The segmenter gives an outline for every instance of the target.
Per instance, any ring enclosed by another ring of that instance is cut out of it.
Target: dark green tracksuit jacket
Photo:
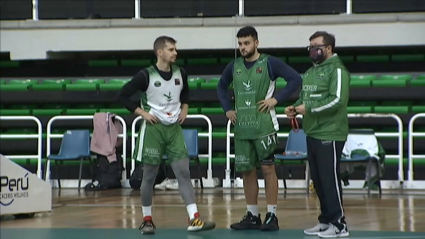
[[[349,73],[337,55],[336,54],[319,65],[315,65],[306,71],[303,77],[302,89],[300,93],[300,97],[294,105],[295,107],[304,103],[306,112],[303,118],[303,129],[307,136],[321,140],[342,141],[346,141],[349,128],[348,128],[347,105],[349,97],[349,91],[350,77]]]

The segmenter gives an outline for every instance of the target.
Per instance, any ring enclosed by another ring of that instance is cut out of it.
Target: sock
[[[151,210],[151,206],[142,206],[142,212],[144,219],[147,217],[149,217],[148,220],[150,219],[150,221],[152,217],[151,217],[152,215]]]
[[[277,205],[267,205],[267,211],[276,215],[276,211]]]
[[[258,217],[259,215],[258,209],[258,205],[247,205],[247,210],[253,214],[251,215]]]
[[[199,213],[198,212],[197,205],[195,204],[189,204],[189,206],[188,204],[186,208],[190,219],[191,220],[195,218],[195,214]]]

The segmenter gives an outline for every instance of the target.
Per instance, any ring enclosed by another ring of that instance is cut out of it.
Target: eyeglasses
[[[309,51],[312,49],[318,49],[328,46],[325,44],[321,45],[316,45],[312,46],[308,46],[305,48]]]

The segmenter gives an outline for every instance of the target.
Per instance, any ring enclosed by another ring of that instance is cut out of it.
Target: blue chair
[[[60,149],[59,154],[55,155],[49,155],[46,161],[46,170],[47,168],[47,164],[48,160],[54,160],[55,162],[57,177],[59,188],[61,188],[59,172],[59,168],[58,161],[62,162],[67,161],[71,161],[80,160],[79,179],[78,186],[79,190],[81,186],[81,182],[82,166],[83,160],[87,159],[90,160],[90,164],[92,163],[91,159],[90,146],[90,134],[89,130],[69,130],[64,133]],[[91,174],[93,173],[91,170]],[[92,170],[91,166],[90,169]]]
[[[283,161],[299,161],[299,160],[303,161],[307,161],[307,149],[306,136],[303,130],[301,129],[297,132],[291,130],[288,137],[287,142],[285,149],[285,154],[276,154],[274,155],[275,159]],[[281,164],[281,169],[283,177],[284,184],[284,188],[287,189],[286,181],[284,175],[283,162]],[[309,193],[309,187],[308,189],[309,181],[309,174],[308,172],[307,179],[308,177],[307,184],[307,193]]]
[[[379,167],[380,169],[380,164],[378,159],[374,157],[358,154],[352,153],[349,158],[341,157],[341,158],[340,162],[345,163],[360,163],[358,162],[368,163],[369,165],[374,164],[376,165],[378,178],[377,181],[379,193],[380,197],[382,194],[382,192],[380,180],[381,177]],[[371,135],[375,136],[375,134],[373,130],[369,129],[354,129],[349,131],[349,134],[366,135]],[[368,196],[370,196],[370,185],[371,187],[370,176],[368,180],[367,182],[368,186]],[[371,169],[371,167],[368,168]],[[370,175],[370,171],[369,174]]]

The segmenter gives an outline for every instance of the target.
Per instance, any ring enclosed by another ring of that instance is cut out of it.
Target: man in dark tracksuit
[[[321,205],[321,213],[318,219],[320,223],[312,228],[303,231],[308,235],[317,235],[323,238],[345,237],[349,235],[345,219],[342,197],[342,190],[339,169],[342,152],[348,133],[348,126],[347,105],[349,97],[349,87],[350,77],[349,73],[339,58],[334,52],[335,42],[334,36],[324,32],[317,32],[310,37],[309,53],[314,65],[304,74],[302,88],[299,99],[293,105],[286,108],[285,112],[290,118],[298,114],[303,114],[303,128],[307,136],[308,158],[311,176]]]

